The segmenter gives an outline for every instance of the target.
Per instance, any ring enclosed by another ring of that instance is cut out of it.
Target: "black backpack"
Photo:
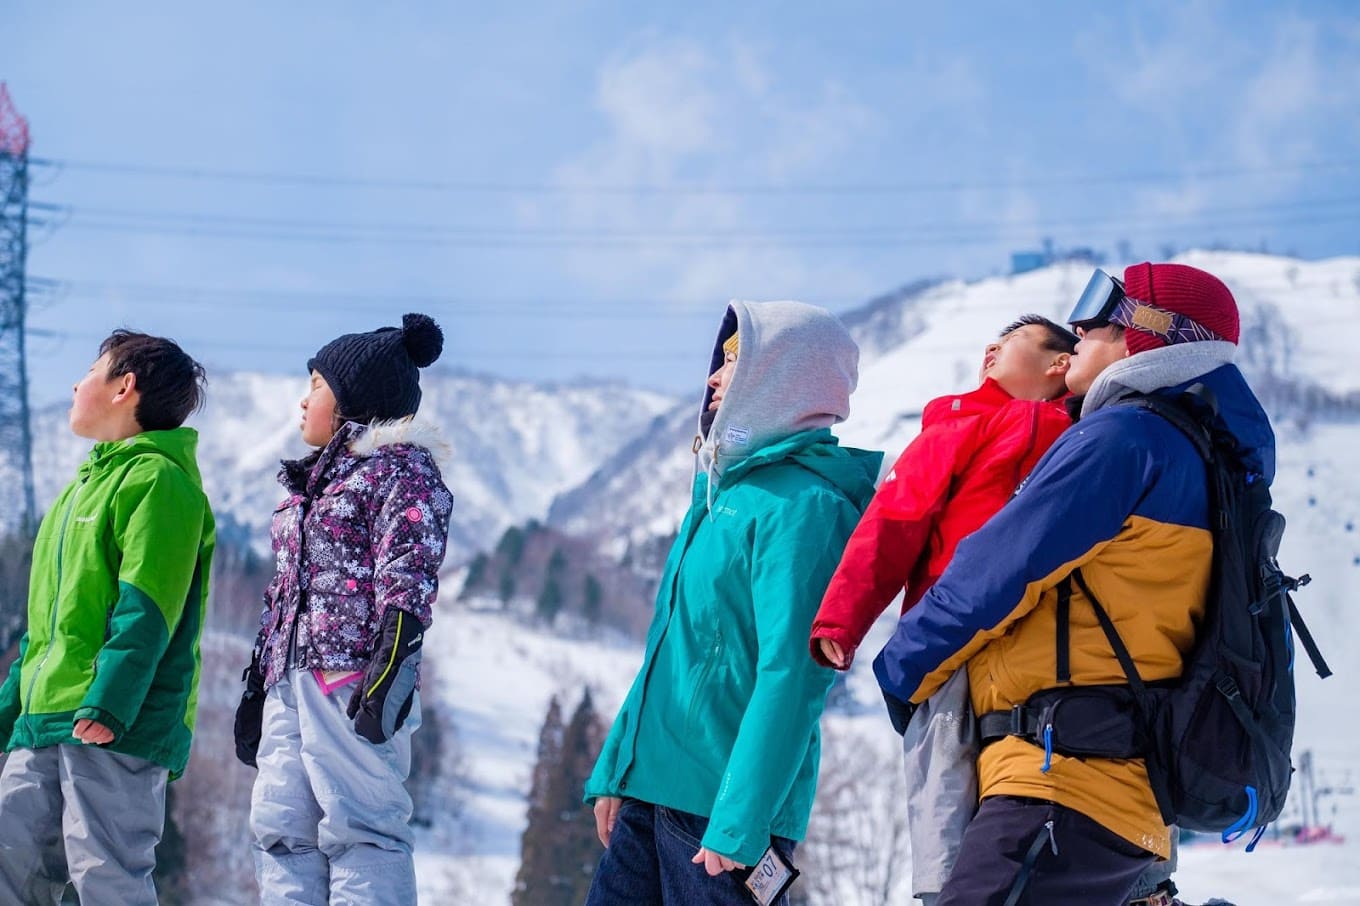
[[[1020,735],[1053,752],[1080,757],[1143,758],[1163,820],[1187,830],[1219,833],[1226,843],[1277,818],[1283,808],[1292,775],[1290,756],[1295,721],[1294,642],[1302,643],[1320,677],[1331,675],[1289,595],[1310,580],[1286,576],[1276,560],[1286,520],[1274,509],[1264,478],[1245,469],[1238,441],[1221,423],[1212,394],[1200,384],[1180,396],[1136,396],[1117,403],[1146,409],[1168,420],[1190,439],[1206,463],[1213,548],[1212,576],[1204,615],[1180,679],[1164,683],[1145,684],[1114,625],[1078,569],[1058,585],[1057,680],[1069,684],[1070,587],[1074,581],[1091,604],[1129,683],[1116,686],[1063,686],[1041,691],[1011,712],[997,712],[981,717],[983,744],[1006,735]]]

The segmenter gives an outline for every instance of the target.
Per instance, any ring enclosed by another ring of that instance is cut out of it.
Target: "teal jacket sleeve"
[[[755,684],[736,737],[702,843],[705,848],[749,866],[756,864],[769,844],[773,819],[793,786],[817,727],[835,671],[818,665],[807,655],[807,639],[823,593],[838,563],[844,541],[852,531],[861,513],[845,498],[820,486],[806,491],[761,519],[755,530],[751,576],[756,635],[757,669]]]
[[[109,615],[109,634],[95,661],[95,677],[74,718],[96,720],[120,736],[134,724],[172,635],[184,611],[198,565],[201,530],[205,519],[206,497],[178,467],[159,456],[145,456],[130,468],[113,499],[113,536],[119,552],[118,597]]]
[[[22,703],[20,685],[21,670],[28,644],[28,634],[24,633],[20,641],[17,656],[9,668],[6,679],[0,689],[0,752],[5,750],[15,724],[22,711]]]

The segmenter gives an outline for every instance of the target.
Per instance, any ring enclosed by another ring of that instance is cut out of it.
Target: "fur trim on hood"
[[[370,455],[383,447],[401,444],[410,444],[428,449],[441,471],[452,458],[452,447],[444,438],[438,427],[431,422],[408,416],[402,419],[388,420],[374,420],[367,425],[365,431],[348,446],[353,455],[362,457]]]

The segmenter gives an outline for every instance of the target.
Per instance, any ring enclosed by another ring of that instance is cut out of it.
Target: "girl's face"
[[[737,354],[729,351],[725,356],[723,365],[711,375],[707,382],[708,386],[713,390],[708,410],[713,411],[717,410],[726,394],[732,378],[737,360]]]
[[[309,392],[300,401],[302,417],[300,426],[303,440],[310,445],[323,448],[331,439],[337,431],[336,402],[333,392],[322,376],[313,369],[311,375]]]

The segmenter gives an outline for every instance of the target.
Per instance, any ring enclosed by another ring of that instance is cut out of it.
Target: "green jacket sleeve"
[[[15,724],[22,711],[21,686],[20,680],[22,667],[28,644],[28,635],[26,632],[20,640],[17,657],[9,667],[6,679],[0,689],[0,752],[5,750]]]
[[[761,519],[756,528],[752,556],[752,596],[756,629],[757,669],[755,684],[736,737],[702,843],[707,849],[749,866],[756,863],[769,845],[772,821],[796,780],[819,721],[835,671],[818,665],[807,655],[807,639],[824,590],[838,563],[844,542],[855,526],[860,513],[848,500],[823,488],[813,488]]]
[[[95,660],[95,677],[75,717],[98,720],[119,736],[134,724],[173,633],[183,613],[196,570],[206,502],[202,492],[176,465],[158,455],[147,455],[131,466],[113,499],[113,535],[120,554],[118,581],[119,595],[109,615],[109,636]]]

